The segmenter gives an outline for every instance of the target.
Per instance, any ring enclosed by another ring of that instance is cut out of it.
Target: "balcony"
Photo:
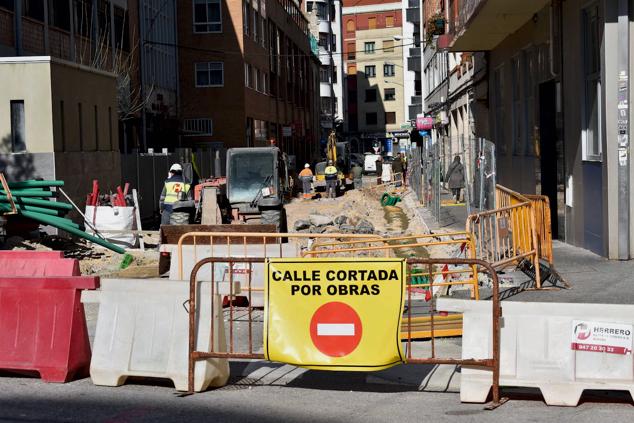
[[[406,9],[406,22],[417,23],[415,24],[420,23],[420,9],[418,8],[410,8]]]
[[[453,51],[486,51],[494,48],[509,35],[515,32],[538,12],[550,3],[550,0],[450,0],[449,10],[450,14],[448,47]]]
[[[420,56],[415,56],[417,57],[408,57],[407,60],[407,70],[416,72],[420,72],[421,70],[421,60]]]

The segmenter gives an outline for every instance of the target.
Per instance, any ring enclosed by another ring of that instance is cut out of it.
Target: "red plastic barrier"
[[[0,255],[0,277],[18,277],[69,276],[80,276],[80,269],[78,260],[74,259],[69,259],[57,258],[53,259],[47,258],[38,259],[26,258],[5,258]]]
[[[21,250],[2,250],[0,253],[0,259],[61,259],[65,257],[62,251],[43,251]]]
[[[50,382],[66,382],[75,378],[86,377],[89,372],[91,353],[83,305],[80,301],[81,289],[95,289],[99,287],[99,277],[0,277],[0,369],[37,371],[43,380]]]

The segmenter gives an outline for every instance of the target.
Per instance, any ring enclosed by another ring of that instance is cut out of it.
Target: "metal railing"
[[[401,327],[401,338],[406,347],[406,363],[417,364],[446,364],[481,367],[492,371],[492,385],[493,407],[500,405],[499,385],[500,353],[500,323],[501,313],[498,278],[494,268],[486,262],[479,259],[410,259],[406,260],[408,277],[406,281],[407,293]],[[489,274],[491,278],[493,287],[492,302],[492,355],[487,358],[459,358],[438,356],[435,339],[447,329],[447,318],[438,313],[433,295],[427,305],[429,317],[423,328],[428,333],[430,346],[430,356],[418,356],[413,354],[413,345],[422,326],[413,312],[415,304],[412,289],[414,285],[411,276],[418,274],[427,275],[429,289],[433,291],[436,284],[433,275],[437,274],[437,269],[447,266],[463,266],[469,269],[475,267]],[[263,331],[263,319],[255,319],[254,307],[238,308],[230,300],[222,324],[228,328],[229,347],[212,342],[209,347],[202,351],[196,349],[196,336],[198,329],[199,310],[202,299],[198,293],[199,280],[198,273],[202,266],[223,263],[232,268],[237,264],[241,264],[247,268],[246,288],[242,289],[251,295],[253,281],[251,269],[255,264],[264,265],[265,259],[261,257],[233,258],[208,257],[197,262],[193,268],[189,280],[190,288],[189,309],[188,384],[189,392],[193,393],[195,384],[195,362],[211,358],[242,359],[265,359],[261,345],[255,345],[254,334]],[[211,318],[218,314],[218,301],[214,301],[216,281],[212,270],[211,275]],[[246,330],[238,330],[236,318],[239,312],[241,325],[247,324]],[[229,273],[230,296],[234,291],[233,274]],[[211,322],[211,339],[214,339],[215,324]],[[239,337],[237,333],[246,334],[246,340]]]

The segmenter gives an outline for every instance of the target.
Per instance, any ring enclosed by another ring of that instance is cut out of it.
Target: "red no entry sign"
[[[318,350],[324,354],[333,357],[343,357],[353,352],[360,342],[362,335],[362,325],[360,317],[354,309],[345,303],[339,302],[330,302],[323,305],[316,310],[310,322],[310,335],[313,343]]]

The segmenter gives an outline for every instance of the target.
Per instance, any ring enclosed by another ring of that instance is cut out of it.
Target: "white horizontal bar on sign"
[[[317,323],[317,336],[355,336],[355,325],[346,323]]]

